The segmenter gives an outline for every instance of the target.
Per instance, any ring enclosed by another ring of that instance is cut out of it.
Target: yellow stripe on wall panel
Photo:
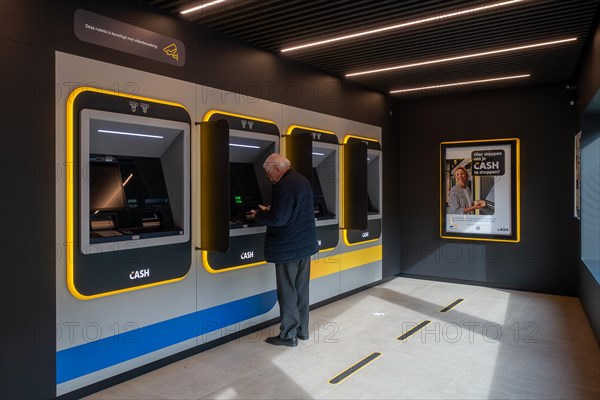
[[[327,257],[319,257],[320,253],[317,253],[317,259],[311,260],[310,279],[316,279],[325,276],[340,272],[341,270],[341,256],[338,254],[333,256]]]
[[[336,273],[378,261],[382,260],[382,245],[372,247],[340,254],[338,254],[327,257],[319,257],[319,253],[317,254],[317,258],[311,260],[310,280],[315,279]]]
[[[342,270],[347,270],[374,262],[382,260],[382,245],[377,246],[371,247],[346,253],[341,254],[341,258],[342,264],[341,263]]]

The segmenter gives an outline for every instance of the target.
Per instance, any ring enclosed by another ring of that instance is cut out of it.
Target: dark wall
[[[61,169],[55,165],[54,152],[54,54],[50,47],[53,40],[51,25],[43,16],[47,15],[48,5],[43,2],[13,2],[3,1],[0,6],[0,161],[0,398],[7,399],[26,398],[30,399],[53,397],[55,392],[55,257],[62,257],[56,245],[55,230],[55,180]]]
[[[450,280],[468,281],[503,287],[572,295],[576,294],[577,278],[577,224],[572,216],[573,202],[573,135],[577,125],[575,107],[569,105],[571,95],[562,84],[554,84],[483,91],[399,101],[394,111],[394,131],[391,137],[384,137],[388,152],[385,187],[385,197],[394,199],[397,207],[386,207],[386,219],[398,222],[386,238],[386,255],[401,266],[400,273]],[[441,239],[439,235],[440,174],[439,169],[439,143],[445,141],[502,138],[521,138],[521,243],[491,243]],[[389,160],[392,151],[395,155],[393,161]]]
[[[595,31],[591,32],[586,46],[586,50],[580,62],[579,74],[577,88],[577,103],[579,112],[583,113],[589,103],[600,88],[600,47],[600,12],[597,12]]]
[[[188,21],[184,18],[160,14],[136,1],[61,1],[60,22],[57,26],[56,50],[64,52],[158,74],[250,96],[379,126],[384,125],[388,99],[385,95],[368,90],[358,85],[321,72],[290,59],[255,48],[248,44]],[[181,40],[186,46],[186,63],[182,68],[81,41],[73,34],[73,12],[79,8]]]

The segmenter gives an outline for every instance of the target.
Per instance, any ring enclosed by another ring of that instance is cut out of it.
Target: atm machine
[[[279,131],[274,122],[258,118],[218,111],[210,111],[201,124],[200,144],[202,185],[201,200],[201,237],[197,247],[202,250],[204,268],[212,274],[266,263],[264,257],[264,239],[266,227],[255,222],[250,215],[251,210],[258,209],[259,205],[268,205],[271,201],[271,184],[262,167],[264,162],[269,155],[279,151]]]
[[[375,139],[352,135],[346,135],[343,141],[342,148],[342,211],[342,231],[344,242],[348,247],[376,241],[380,238],[382,230],[381,214],[382,190],[382,162],[381,157],[382,151],[381,144]]]
[[[67,112],[67,163],[69,167],[67,185],[67,285],[72,295],[84,300],[161,284],[183,279],[191,266],[190,215],[190,117],[184,106],[159,100],[119,94],[98,89],[82,87],[77,89],[70,95]]]
[[[314,200],[314,210],[319,248],[321,252],[331,250],[337,246],[339,240],[338,183],[339,160],[338,153],[339,145],[337,137],[333,132],[296,125],[291,125],[288,130],[288,134],[284,136],[286,157],[290,160],[293,168],[305,176],[312,185]]]

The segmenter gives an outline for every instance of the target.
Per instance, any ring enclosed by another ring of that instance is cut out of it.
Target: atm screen
[[[318,174],[316,168],[312,168],[312,182],[313,196],[315,217],[320,218],[327,217],[325,216],[331,217],[327,208],[322,188]]]
[[[113,210],[125,208],[125,202],[120,171],[119,164],[115,159],[103,157],[102,161],[92,159],[90,163],[90,212],[93,213],[104,210]]]
[[[253,209],[257,209],[262,200],[257,178],[253,164],[247,163],[230,163],[230,206],[231,210],[230,214],[232,219],[240,219],[244,213]]]
[[[314,197],[324,197],[318,174],[316,168],[312,168],[312,185],[313,193]]]
[[[372,213],[374,214],[379,213],[379,210],[374,207],[372,203],[371,198],[369,194],[367,194],[368,200],[368,213]]]
[[[152,207],[160,204],[164,205],[168,204],[168,195],[161,163],[160,158],[137,157],[133,158],[120,158],[121,174],[123,181],[123,185],[129,208],[148,207]]]
[[[92,155],[90,166],[90,212],[91,238],[104,240],[108,232],[111,238],[133,234],[172,234],[179,231],[180,227],[175,226],[160,158],[138,157],[126,157],[106,155]],[[103,232],[106,228],[111,230]]]

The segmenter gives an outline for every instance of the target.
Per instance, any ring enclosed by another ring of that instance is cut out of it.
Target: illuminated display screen
[[[125,207],[125,202],[119,165],[115,160],[110,161],[96,162],[90,162],[90,212],[94,213],[100,210],[113,209],[121,209]]]

